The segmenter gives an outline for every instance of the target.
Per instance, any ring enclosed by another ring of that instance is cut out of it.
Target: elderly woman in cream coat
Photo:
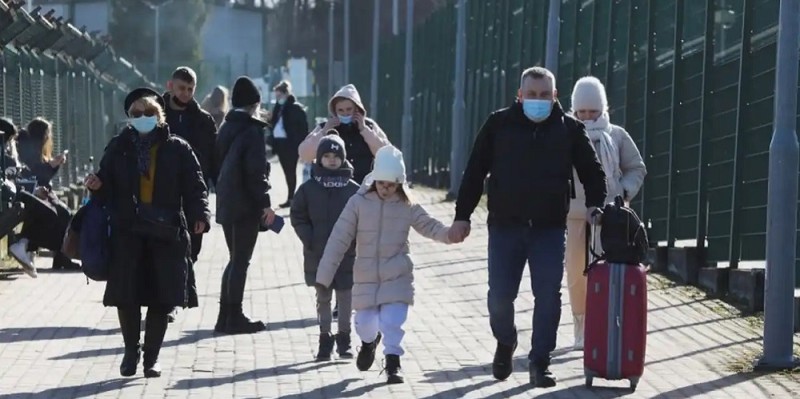
[[[640,153],[630,135],[621,127],[610,123],[605,87],[597,78],[589,76],[580,79],[576,82],[572,95],[572,109],[575,117],[583,122],[594,146],[607,178],[607,203],[621,195],[627,203],[637,194],[641,187],[646,173],[646,167]],[[566,274],[570,300],[574,321],[575,349],[582,349],[584,338],[584,322],[587,282],[583,272],[588,260],[587,255],[587,232],[585,219],[584,190],[576,177],[576,198],[571,201],[568,217],[568,233],[566,251]],[[595,240],[596,249],[600,252],[599,230]]]

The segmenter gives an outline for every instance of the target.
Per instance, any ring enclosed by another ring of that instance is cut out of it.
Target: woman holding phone
[[[347,160],[353,167],[353,180],[361,184],[365,176],[371,172],[373,160],[378,150],[390,143],[386,135],[375,121],[367,117],[367,112],[361,100],[359,93],[354,85],[348,84],[340,89],[329,101],[329,111],[330,115],[327,121],[318,125],[313,131],[308,134],[298,148],[299,156],[304,163],[313,163],[320,139],[331,129],[336,130],[345,143],[346,148]]]

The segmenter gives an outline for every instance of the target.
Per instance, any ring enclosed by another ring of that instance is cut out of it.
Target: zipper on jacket
[[[382,233],[383,221],[384,207],[385,201],[378,196],[380,201],[380,210],[379,219],[378,234],[376,242],[376,269],[378,289],[375,292],[375,303],[378,307],[378,293],[381,285],[380,270],[380,265],[381,261],[380,256],[380,249],[381,237]]]

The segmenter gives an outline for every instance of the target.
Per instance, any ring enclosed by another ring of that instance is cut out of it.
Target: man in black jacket
[[[170,132],[183,138],[191,145],[201,166],[205,182],[216,185],[216,177],[212,167],[212,161],[214,146],[217,134],[216,125],[210,114],[201,109],[194,97],[197,80],[196,73],[189,67],[181,66],[174,71],[171,79],[167,84],[168,92],[164,94],[165,112]],[[190,294],[189,307],[198,307],[193,266],[197,261],[202,245],[203,234],[191,234],[191,251],[192,267],[189,268],[188,287]],[[170,322],[174,321],[176,311],[170,314]]]
[[[277,155],[285,176],[289,192],[287,201],[279,206],[283,208],[290,207],[297,185],[297,164],[299,159],[298,146],[308,133],[308,125],[307,116],[301,104],[297,102],[295,97],[291,92],[291,84],[287,81],[282,81],[273,88],[276,101],[270,120],[270,125],[272,129],[272,144]]]
[[[488,304],[491,328],[497,344],[493,365],[493,375],[500,380],[506,380],[512,372],[513,353],[517,345],[517,332],[514,321],[514,301],[517,296],[526,261],[530,268],[532,291],[535,299],[529,373],[531,383],[538,387],[550,387],[556,384],[549,370],[551,352],[555,349],[557,329],[560,321],[561,303],[560,291],[564,268],[566,222],[571,194],[573,166],[586,190],[587,221],[597,223],[606,193],[605,175],[583,125],[563,111],[556,98],[555,80],[551,71],[535,66],[523,72],[517,101],[511,107],[492,112],[479,132],[463,177],[457,200],[455,221],[450,232],[450,241],[461,242],[469,235],[470,217],[483,194],[484,180],[488,173],[488,221],[489,231],[488,254],[489,283]]]
[[[215,150],[214,163],[219,171],[216,216],[217,222],[222,225],[230,256],[230,260],[225,269],[222,279],[220,302],[220,311],[215,328],[217,332],[232,334],[253,333],[264,330],[266,326],[262,321],[252,321],[242,313],[242,305],[247,272],[261,225],[268,226],[273,223],[275,215],[271,207],[269,176],[270,167],[266,157],[265,138],[266,123],[254,117],[260,106],[261,96],[255,84],[248,77],[239,77],[232,90],[232,104],[234,109],[228,113],[220,130]]]

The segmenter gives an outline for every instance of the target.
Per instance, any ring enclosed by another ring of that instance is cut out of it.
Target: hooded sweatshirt
[[[352,164],[354,171],[353,179],[358,183],[362,183],[364,177],[370,172],[375,154],[379,149],[389,143],[387,136],[373,119],[366,117],[366,111],[356,87],[352,84],[348,84],[340,89],[329,101],[328,105],[330,116],[336,115],[334,105],[337,99],[350,99],[365,117],[365,127],[359,130],[358,126],[355,122],[351,124],[341,124],[335,128],[344,141],[347,148],[347,161]],[[314,161],[319,141],[326,133],[323,129],[324,122],[309,133],[298,148],[300,158],[303,162],[310,163]]]

